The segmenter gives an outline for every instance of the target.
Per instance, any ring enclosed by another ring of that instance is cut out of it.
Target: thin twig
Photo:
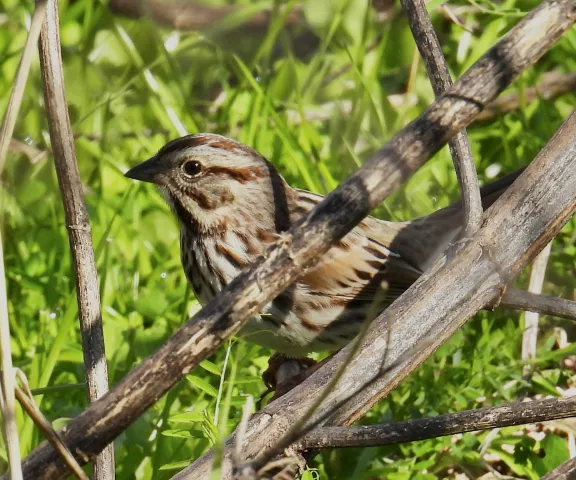
[[[453,6],[447,3],[445,3],[439,6],[439,10],[443,13],[445,17],[464,30],[469,33],[481,33],[478,23],[472,26],[463,21],[458,14]]]
[[[254,406],[254,401],[253,396],[249,395],[246,397],[246,401],[243,406],[241,420],[238,426],[238,433],[236,441],[235,449],[233,455],[233,462],[239,465],[242,448],[242,441],[244,437],[246,431],[246,427]]]
[[[522,89],[521,94],[515,93],[510,93],[503,95],[487,106],[476,118],[476,122],[487,121],[504,114],[524,107],[526,105],[533,102],[538,99],[551,100],[563,94],[576,91],[576,72],[565,74],[555,71],[543,73],[541,81],[534,86]]]
[[[523,361],[527,362],[535,358],[536,354],[538,331],[539,313],[530,311],[525,312],[525,325],[522,340],[522,350],[521,357]],[[549,243],[540,253],[533,262],[529,284],[528,291],[535,294],[541,294],[547,265],[551,250],[551,243]],[[529,377],[533,369],[533,365],[526,362],[523,372],[523,377]]]
[[[437,98],[452,86],[452,80],[443,55],[439,41],[434,31],[432,23],[428,14],[424,0],[400,0],[405,12],[417,46],[424,61],[433,90]],[[463,228],[461,238],[469,238],[478,231],[482,223],[483,211],[476,170],[466,132],[462,130],[449,142],[449,146],[462,195],[463,211]]]
[[[576,395],[536,401],[520,402],[501,406],[470,410],[449,414],[379,425],[348,427],[326,427],[317,429],[307,434],[296,446],[297,450],[332,448],[370,447],[416,441],[467,432],[547,421],[576,416]]]
[[[32,165],[37,163],[41,160],[47,157],[51,152],[48,150],[41,150],[33,146],[27,144],[19,140],[12,138],[9,143],[9,151],[20,153],[26,156]]]
[[[498,306],[524,310],[571,320],[576,320],[576,301],[533,293],[513,288],[509,288],[500,301]]]
[[[14,86],[11,93],[0,131],[0,174],[2,173],[6,157],[16,122],[32,60],[36,51],[36,46],[44,19],[46,10],[46,0],[37,2],[31,22],[30,28],[22,54],[14,82]]]
[[[50,0],[48,6],[40,40],[40,56],[44,96],[56,169],[65,215],[74,268],[88,397],[90,402],[94,402],[108,391],[108,380],[100,304],[99,287],[95,263],[89,220],[84,199],[76,157],[73,136],[69,119],[66,99],[60,46],[58,8],[57,1]],[[114,458],[113,445],[109,444],[94,460],[94,479],[99,480],[112,480],[114,476]]]
[[[0,406],[2,411],[4,436],[7,449],[11,480],[18,480],[22,479],[22,472],[20,454],[18,431],[16,421],[15,398],[15,382],[12,363],[10,340],[10,328],[8,316],[8,308],[3,253],[1,228],[0,230],[0,345],[2,365],[1,379]]]
[[[17,385],[15,387],[16,396],[22,407],[32,419],[37,427],[58,452],[71,470],[80,480],[87,480],[89,479],[65,444],[58,432],[56,432],[35,403],[26,378],[22,371],[16,369],[17,375],[23,388]]]
[[[484,110],[474,119],[474,123],[491,120],[508,112],[521,108],[539,99],[550,100],[567,93],[573,92],[576,88],[576,73],[563,74],[556,71],[551,71],[543,74],[540,81],[532,87],[524,88],[521,95],[514,93],[505,94],[486,106]],[[325,103],[312,108],[306,108],[302,110],[287,109],[286,114],[291,124],[298,125],[304,122],[319,122],[331,120],[335,115],[348,116],[352,110],[353,105],[351,100],[340,100]],[[399,99],[406,98],[409,94],[392,93],[387,98],[395,107]],[[403,103],[409,102],[406,99]]]

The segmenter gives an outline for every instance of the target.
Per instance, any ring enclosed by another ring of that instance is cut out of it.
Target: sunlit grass
[[[434,100],[421,61],[407,92],[415,45],[401,15],[378,24],[368,1],[304,1],[304,13],[318,39],[313,55],[298,57],[282,27],[286,10],[277,9],[267,32],[235,39],[232,26],[271,2],[254,2],[224,25],[214,26],[207,32],[175,32],[157,27],[148,18],[135,21],[112,15],[102,1],[61,2],[62,45],[70,113],[92,227],[101,289],[107,355],[112,385],[164,342],[199,306],[187,286],[180,266],[177,227],[167,206],[152,186],[132,183],[121,175],[127,168],[155,153],[165,142],[185,132],[210,131],[226,134],[252,145],[273,162],[292,185],[322,193],[330,191],[372,153]],[[0,208],[7,274],[14,363],[25,371],[33,389],[44,389],[35,398],[46,415],[59,427],[86,407],[85,391],[77,385],[84,381],[72,271],[62,209],[51,156],[33,165],[23,154],[10,153],[0,188]],[[418,417],[512,401],[527,393],[554,394],[556,386],[568,386],[570,373],[558,366],[562,355],[573,354],[573,348],[558,353],[550,328],[542,332],[537,374],[530,386],[523,381],[520,358],[521,314],[511,311],[482,312],[362,421],[374,423]],[[165,479],[221,441],[237,425],[247,395],[258,398],[265,389],[260,377],[270,352],[256,346],[235,341],[209,358],[115,441],[118,479]],[[487,434],[466,434],[456,442],[450,437],[403,445],[361,450],[323,451],[304,478],[445,478],[450,470],[483,473],[478,447]],[[530,161],[572,109],[576,98],[573,93],[554,100],[539,100],[492,122],[471,126],[469,132],[480,177],[484,183],[488,166],[508,173]],[[498,12],[466,13],[466,20],[481,26],[479,33],[469,34],[440,16],[433,1],[429,5],[454,77],[459,76],[518,19],[513,12],[530,10],[537,2],[530,0],[507,0]],[[447,148],[443,150],[375,213],[388,219],[404,220],[424,215],[457,199],[458,190]],[[536,478],[552,467],[553,460],[539,457],[539,448],[563,452],[564,439],[550,434],[541,443],[516,434],[517,428],[504,429],[488,449],[501,454],[507,467],[514,475]],[[5,108],[33,2],[0,1],[6,16],[0,35],[0,108]],[[553,245],[545,293],[573,298],[576,285],[576,221],[572,219]],[[38,64],[34,63],[14,137],[42,149],[49,149]],[[517,92],[535,84],[542,73],[555,69],[566,72],[575,70],[576,31],[570,32],[510,89]],[[41,439],[30,420],[20,417],[22,451],[26,455]],[[331,108],[333,113],[323,120],[310,119],[310,113]],[[504,443],[517,445],[517,457],[505,456]],[[350,114],[339,114],[343,101],[350,102]],[[6,466],[4,448],[0,449],[2,468]]]

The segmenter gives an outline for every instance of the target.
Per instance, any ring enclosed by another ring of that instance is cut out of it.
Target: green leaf
[[[188,430],[172,429],[162,430],[161,434],[168,437],[185,438],[207,438],[203,431],[197,430]]]
[[[140,295],[136,303],[136,310],[145,317],[152,318],[160,316],[168,309],[169,303],[164,292],[158,289],[153,289]]]
[[[186,378],[190,383],[212,397],[217,397],[218,393],[216,389],[205,380],[199,377],[192,375],[187,375]]]
[[[534,375],[532,378],[532,383],[536,386],[540,387],[539,389],[544,393],[555,396],[559,396],[559,394],[555,387],[555,385],[547,379],[542,376],[538,375]]]
[[[537,457],[531,460],[538,475],[543,476],[569,459],[570,455],[566,439],[556,435],[550,434],[545,437],[541,442],[541,446],[545,453],[543,458]]]
[[[158,469],[162,471],[171,470],[180,470],[188,466],[192,462],[188,461],[178,461],[180,462],[175,462],[162,465],[162,466]]]
[[[183,413],[174,415],[169,418],[169,422],[174,423],[193,423],[202,422],[205,420],[203,414],[191,412],[186,412],[188,413]]]
[[[219,377],[221,375],[221,371],[219,367],[213,363],[207,360],[204,360],[198,365],[207,371]]]

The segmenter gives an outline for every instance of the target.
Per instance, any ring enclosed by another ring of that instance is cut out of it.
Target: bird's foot
[[[271,392],[275,392],[270,401],[276,400],[295,387],[304,381],[324,364],[325,360],[318,362],[309,358],[290,358],[278,353],[274,353],[269,360],[267,369],[263,374],[263,379],[268,388],[262,397]]]

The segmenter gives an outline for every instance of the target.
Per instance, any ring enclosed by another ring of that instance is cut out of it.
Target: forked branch
[[[576,321],[576,302],[567,299],[537,294],[512,288],[509,288],[506,292],[499,303],[499,306],[507,307],[526,311],[530,311],[542,314],[549,315]]]
[[[433,90],[436,96],[443,94],[452,84],[452,80],[436,34],[426,8],[425,0],[402,0],[401,2],[418,49],[424,61]],[[463,226],[461,237],[467,238],[476,233],[480,227],[482,222],[483,211],[477,174],[466,131],[462,130],[449,142],[449,146],[462,196],[463,214]]]

